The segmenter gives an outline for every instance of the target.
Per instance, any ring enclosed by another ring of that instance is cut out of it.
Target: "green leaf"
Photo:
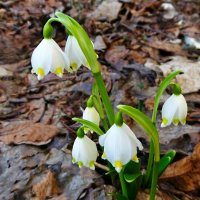
[[[143,113],[137,109],[130,106],[124,105],[118,105],[117,108],[121,111],[127,114],[128,115],[137,122],[137,124],[141,126],[144,130],[151,138],[154,144],[154,147],[155,161],[159,161],[160,159],[159,141],[157,129],[156,128],[150,119]]]
[[[123,175],[126,182],[128,195],[130,199],[135,199],[136,195],[137,195],[138,191],[140,188],[142,179],[142,175],[140,170],[141,164],[140,162],[138,163],[135,162],[131,160],[131,161],[127,163],[124,167],[123,171],[124,175]],[[140,173],[140,177],[139,175]]]
[[[168,157],[163,158],[161,162],[159,163],[158,176],[159,177],[171,162],[171,158],[167,156]]]
[[[142,175],[141,172],[140,173],[134,174],[124,174],[124,178],[126,182],[131,183],[136,180],[136,179]]]
[[[94,50],[93,44],[92,43],[87,33],[86,32],[78,22],[69,16],[64,14],[60,12],[56,12],[55,14],[59,19],[60,21],[74,37],[76,37],[81,49],[83,52],[90,66],[93,73],[97,73],[100,71],[99,66],[99,64],[97,60],[97,56]]]
[[[105,118],[104,113],[104,112],[101,100],[99,93],[98,87],[96,83],[93,83],[92,89],[93,101],[97,110],[99,114],[101,119],[104,119]]]
[[[99,135],[103,135],[104,133],[97,125],[92,122],[90,122],[90,121],[79,118],[72,118],[72,120],[73,120],[80,123],[90,129],[97,133]]]
[[[174,150],[169,150],[162,158],[167,157],[171,157],[172,161],[173,160],[176,154],[176,151]],[[162,160],[163,159],[161,159],[161,160]]]
[[[104,115],[102,107],[99,102],[96,96],[93,96],[93,102],[95,106],[96,110],[97,108],[97,112],[98,112],[101,119],[104,119]]]
[[[158,107],[160,100],[161,97],[163,93],[170,84],[173,79],[179,74],[182,72],[180,70],[176,70],[178,71],[175,71],[168,75],[161,83],[158,89],[157,90],[155,98],[154,107],[152,117],[152,122],[155,123],[156,121],[156,119]]]
[[[96,83],[93,83],[92,90],[93,101],[96,108],[98,112],[103,123],[104,131],[105,129],[106,133],[109,128],[108,129],[107,119],[106,121],[103,107],[101,99],[99,92],[98,87]]]
[[[135,174],[140,172],[141,163],[139,162],[137,163],[131,160],[131,161],[128,162],[124,167],[124,173],[131,174]]]
[[[158,176],[160,176],[167,167],[173,160],[176,154],[177,153],[173,150],[171,150],[167,152],[160,160],[158,172]]]

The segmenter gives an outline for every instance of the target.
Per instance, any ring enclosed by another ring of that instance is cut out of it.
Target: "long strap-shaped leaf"
[[[56,21],[58,21],[64,25],[77,40],[88,62],[92,72],[97,82],[97,83],[103,102],[108,118],[110,124],[111,126],[114,122],[114,112],[110,101],[105,87],[101,73],[99,64],[97,60],[97,56],[94,50],[93,44],[90,40],[88,35],[79,23],[71,17],[60,12],[56,12],[55,15],[59,18],[55,18]]]
[[[66,28],[68,29],[73,36],[75,36],[89,64],[93,73],[97,73],[100,71],[99,66],[99,64],[97,60],[97,56],[94,50],[94,48],[92,43],[90,40],[88,35],[79,23],[75,20],[69,16],[64,14],[60,12],[56,12],[55,14]]]
[[[79,118],[72,118],[72,120],[73,120],[80,123],[90,129],[97,133],[99,135],[103,135],[104,133],[97,125],[87,120],[86,120]]]
[[[143,113],[137,109],[130,106],[124,105],[119,105],[117,106],[120,111],[126,113],[128,115],[138,123],[145,131],[151,138],[153,140],[154,146],[154,152],[155,156],[154,159],[157,163],[160,159],[159,142],[157,129],[156,129],[154,125],[148,117]]]

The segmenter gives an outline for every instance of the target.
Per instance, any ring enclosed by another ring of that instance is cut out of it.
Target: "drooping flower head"
[[[69,35],[67,39],[66,45],[65,48],[65,52],[69,59],[70,63],[70,69],[66,69],[70,72],[77,71],[81,65],[85,66],[89,68],[90,68],[86,58],[79,45],[77,40],[74,36],[70,35]]]
[[[95,108],[93,104],[92,96],[88,99],[87,104],[87,106],[83,112],[83,119],[87,120],[91,122],[92,122],[98,126],[99,126],[100,122],[100,118],[99,114]],[[85,133],[86,133],[90,130],[88,128],[84,128]],[[91,132],[93,132],[92,129]]]
[[[94,170],[95,169],[94,162],[96,161],[98,154],[97,148],[95,143],[89,138],[85,135],[82,129],[83,128],[79,129],[79,134],[78,132],[77,137],[75,140],[72,150],[72,162],[74,163],[78,163],[78,164],[80,168],[83,166],[89,167],[89,168]]]
[[[124,164],[125,165],[126,164],[131,160],[138,162],[137,153],[137,146],[141,151],[143,148],[141,142],[137,139],[135,135],[129,127],[124,123],[120,126],[119,126],[115,124],[108,130],[106,134],[100,136],[99,141],[100,145],[105,147],[104,148],[104,152],[102,156],[102,158],[107,159],[115,168],[117,172],[120,172]]]
[[[41,79],[51,71],[51,72],[56,74],[57,76],[62,77],[63,72],[64,68],[68,68],[69,66],[69,62],[67,58],[58,45],[53,39],[50,39],[44,38],[40,43],[35,49],[33,52],[31,59],[31,63],[33,68],[33,72],[37,74],[39,80]]]
[[[179,122],[184,125],[186,123],[187,109],[187,104],[185,99],[183,95],[181,94],[174,94],[170,96],[164,104],[162,108],[162,122],[161,127],[165,127],[170,125],[172,122],[174,125],[178,125],[179,123]]]

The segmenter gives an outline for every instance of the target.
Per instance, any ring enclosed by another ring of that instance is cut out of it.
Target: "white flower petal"
[[[124,132],[128,132],[127,133],[133,140],[139,149],[139,150],[143,150],[143,145],[142,144],[137,138],[131,129],[124,123],[123,122],[122,129],[124,129]]]
[[[90,164],[96,161],[98,154],[96,146],[96,144],[90,139],[89,139],[86,135],[82,138],[77,137],[74,143],[72,150],[72,156],[75,160],[75,162],[81,162],[84,166],[89,167],[93,169],[94,168],[93,164],[92,167]]]
[[[105,145],[105,141],[108,135],[114,131],[112,130],[116,127],[114,126],[112,126],[106,133],[106,134],[100,136],[99,139],[99,143],[102,147],[103,146]]]
[[[108,134],[107,133],[105,134],[100,136],[99,139],[99,144],[102,146],[104,146],[105,142],[105,140]]]
[[[86,108],[83,113],[83,119],[90,121],[94,123],[98,126],[99,126],[100,122],[100,118],[99,114],[96,110],[95,107],[86,107]]]
[[[172,94],[174,95],[172,95],[167,99],[162,108],[162,119],[165,120],[165,119],[167,120],[166,123],[162,123],[161,126],[161,127],[165,127],[170,125],[172,122],[174,118],[176,112],[178,108],[178,104],[176,100],[176,95]]]
[[[106,158],[115,168],[118,173],[121,170],[122,166],[128,163],[137,153],[137,146],[141,148],[142,150],[142,145],[139,141],[135,136],[134,134],[125,123],[121,126],[121,127],[114,124],[107,132],[107,133],[99,138],[99,142],[103,147],[104,145],[104,152],[106,156]]]
[[[65,53],[69,59],[70,63],[70,67],[71,66],[73,71],[75,71],[80,67],[82,63],[80,57],[80,52],[79,47],[77,50],[77,46],[76,42],[78,42],[73,39],[76,37],[69,35],[66,43],[65,49]]]
[[[39,68],[43,69],[44,73],[43,77],[49,73],[51,66],[52,59],[51,61],[51,59],[52,49],[48,47],[51,45],[49,45],[50,39],[43,39],[40,43],[34,50],[31,58],[31,62],[33,69],[36,74],[38,74],[38,68]],[[48,48],[48,52],[47,50]]]
[[[65,54],[63,52],[58,45],[53,39],[51,42],[53,47],[55,48],[52,48],[52,55],[51,72],[52,72],[58,75],[62,74],[64,70],[64,68],[69,68],[69,61]]]
[[[65,52],[70,61],[71,71],[75,71],[82,65],[83,65],[89,68],[88,65],[88,63],[85,56],[80,47],[78,43],[78,42],[74,36],[69,35],[67,40],[65,48]]]
[[[31,61],[33,68],[34,74],[35,72],[40,80],[42,78],[50,72],[48,71],[50,71],[57,74],[58,76],[62,76],[63,70],[65,67],[69,67],[69,62],[67,58],[58,45],[53,39],[43,39],[33,52],[31,59]]]
[[[178,114],[178,118],[180,122],[181,122],[186,119],[188,109],[187,108],[187,104],[185,99],[183,95],[181,93],[178,98],[179,98],[178,101],[179,101]]]
[[[178,125],[179,121],[180,122],[183,124],[185,124],[185,122],[187,114],[187,104],[183,95],[181,94],[177,95],[173,94],[164,104],[162,110],[162,117],[163,121],[161,125],[161,127],[164,127],[170,125],[173,121],[174,125]]]

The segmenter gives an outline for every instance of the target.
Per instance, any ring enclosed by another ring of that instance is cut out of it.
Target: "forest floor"
[[[24,199],[43,200],[47,199],[62,200],[90,199],[105,200],[112,199],[109,193],[116,191],[116,187],[112,186],[100,170],[92,171],[85,168],[80,169],[71,163],[71,150],[73,142],[76,136],[75,132],[80,125],[72,121],[71,117],[82,117],[81,108],[85,108],[85,103],[91,92],[93,79],[90,71],[83,67],[76,73],[71,74],[65,73],[62,79],[50,74],[39,82],[36,76],[32,74],[30,60],[32,52],[42,39],[42,28],[47,20],[54,15],[55,11],[60,11],[73,17],[84,26],[93,42],[101,65],[104,80],[115,110],[118,104],[127,104],[138,108],[151,117],[155,93],[160,82],[171,72],[178,69],[182,70],[183,74],[177,76],[176,81],[182,86],[183,92],[188,104],[187,124],[183,126],[171,126],[163,129],[159,128],[161,123],[161,117],[159,112],[157,124],[160,136],[161,151],[163,155],[168,149],[175,149],[177,153],[173,164],[169,166],[159,180],[157,199],[171,200],[173,199],[196,200],[200,199],[199,191],[200,185],[200,84],[200,0],[174,0],[169,4],[173,7],[166,9],[165,1],[145,0],[97,1],[87,0],[78,1],[60,0],[36,1],[2,0],[0,4],[0,139],[0,200]],[[149,139],[133,121],[127,118],[126,122],[130,125],[145,147],[143,155],[148,157]],[[66,41],[65,29],[56,23],[55,39],[63,49]],[[139,193],[138,200],[148,199],[148,190]],[[159,109],[172,92],[168,90],[164,95]]]

